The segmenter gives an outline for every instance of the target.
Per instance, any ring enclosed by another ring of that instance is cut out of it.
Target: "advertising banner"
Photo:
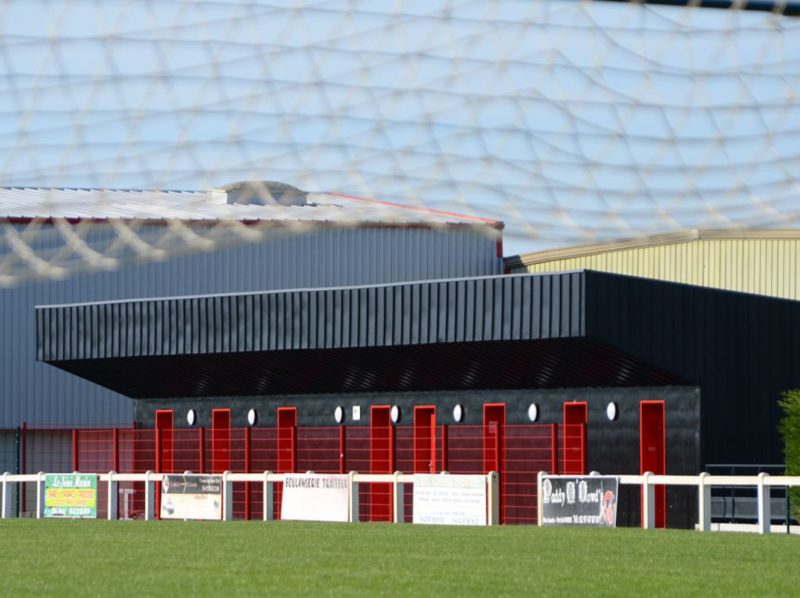
[[[97,475],[83,474],[46,474],[45,479],[45,496],[44,517],[49,518],[97,518]]]
[[[171,474],[164,476],[161,486],[160,518],[165,519],[212,520],[222,520],[222,478],[218,475],[184,474]]]
[[[413,496],[413,523],[426,524],[461,525],[487,525],[487,502],[486,475],[457,475],[415,474]]]
[[[349,515],[349,500],[350,492],[348,475],[342,474],[285,474],[281,506],[281,520],[321,521],[347,522]]]
[[[618,478],[610,476],[544,476],[542,482],[542,511],[540,515],[542,525],[557,525],[611,527],[616,527],[618,488]]]

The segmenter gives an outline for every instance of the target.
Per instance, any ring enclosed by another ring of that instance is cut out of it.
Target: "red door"
[[[173,410],[157,410],[155,423],[156,433],[156,448],[155,471],[162,473],[172,473],[174,465],[174,442],[173,438],[174,420]]]
[[[391,423],[391,406],[372,406],[370,413],[370,473],[393,473],[394,467],[394,430]],[[383,483],[372,483],[370,499],[370,521],[392,521],[392,505],[391,484]]]
[[[277,465],[277,473],[291,473],[295,472],[296,466],[296,444],[297,410],[295,407],[282,407],[277,410],[277,445],[278,450]]]
[[[485,404],[483,411],[483,443],[484,473],[495,471],[499,474],[500,490],[500,519],[501,523],[505,522],[504,508],[505,504],[505,475],[504,452],[505,436],[504,432],[505,422],[505,404]]]
[[[566,475],[582,475],[586,473],[586,426],[588,418],[588,406],[586,402],[563,403],[563,466],[562,473]]]
[[[414,406],[414,429],[413,446],[414,454],[413,459],[414,473],[436,473],[436,410],[434,406]]]
[[[665,450],[665,406],[664,401],[641,401],[640,406],[640,473],[642,474],[648,471],[658,475],[666,475]],[[666,494],[664,485],[656,485],[655,490],[655,524],[657,528],[666,528]]]
[[[172,473],[174,465],[174,415],[172,410],[157,410],[155,417],[155,461],[154,465],[156,473]],[[155,489],[155,509],[156,517],[160,517],[160,500],[161,488],[160,483],[157,483]]]
[[[296,468],[296,443],[297,411],[296,407],[279,407],[277,411],[277,452],[276,473],[294,473]],[[276,483],[273,490],[275,514],[275,519],[280,519],[283,483]]]
[[[484,473],[488,473],[491,471],[501,472],[503,468],[503,460],[505,413],[505,404],[484,404],[483,424],[484,430],[483,436],[484,438]]]
[[[212,409],[212,473],[221,473],[230,469],[231,415],[230,409]]]

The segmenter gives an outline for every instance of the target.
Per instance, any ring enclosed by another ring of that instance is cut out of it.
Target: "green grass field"
[[[124,522],[49,520],[0,520],[0,595],[45,594],[237,595],[241,594],[318,595],[532,595],[690,594],[697,595],[797,595],[800,591],[800,540],[797,536],[661,531],[518,527],[464,528],[381,524],[318,524],[287,522],[213,522]]]

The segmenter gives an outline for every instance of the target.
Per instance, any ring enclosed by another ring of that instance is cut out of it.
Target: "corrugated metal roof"
[[[307,289],[156,299],[131,300],[42,307],[37,307],[38,359],[47,361],[163,355],[369,347],[577,337],[583,335],[583,272],[548,275],[497,276],[321,289]]]
[[[460,224],[484,225],[499,229],[504,226],[498,221],[419,207],[414,207],[332,193],[308,193],[305,205],[265,205],[229,203],[225,190],[191,191],[49,188],[0,188],[0,221],[15,222],[35,219],[102,220],[109,219],[211,221],[230,220],[289,224],[293,222],[345,224],[412,225],[430,226]]]

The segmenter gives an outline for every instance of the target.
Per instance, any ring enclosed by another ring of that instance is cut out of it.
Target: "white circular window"
[[[606,409],[606,415],[609,421],[615,421],[618,416],[618,407],[617,403],[613,402],[608,402]]]
[[[341,406],[337,406],[334,411],[334,418],[337,424],[340,424],[343,420],[344,412],[342,407]]]
[[[537,404],[531,403],[528,408],[527,414],[530,421],[533,422],[537,421],[539,415],[538,408]]]
[[[462,405],[458,404],[453,407],[453,418],[455,422],[459,423],[462,421],[464,413]]]
[[[186,415],[186,419],[189,426],[194,426],[196,422],[196,413],[194,409],[189,409]]]
[[[255,424],[257,420],[257,413],[255,409],[251,409],[248,411],[247,418],[248,424],[251,426],[255,425]]]
[[[392,406],[390,413],[391,419],[393,423],[398,423],[400,420],[401,416],[401,412],[398,406],[394,405],[396,406]]]

